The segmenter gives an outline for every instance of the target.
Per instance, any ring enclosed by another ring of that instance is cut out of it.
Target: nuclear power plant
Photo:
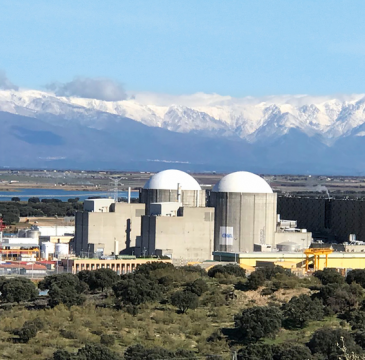
[[[200,184],[190,175],[180,170],[164,170],[150,177],[139,194],[139,204],[117,203],[111,199],[99,199],[85,201],[84,210],[76,215],[76,231],[72,246],[77,256],[96,256],[126,254],[140,256],[167,257],[178,263],[211,260],[217,256],[257,252],[276,252],[287,249],[296,251],[310,247],[312,239],[311,233],[297,228],[295,219],[281,220],[277,212],[277,196],[266,181],[259,176],[249,172],[241,171],[226,175],[209,191],[201,188]]]

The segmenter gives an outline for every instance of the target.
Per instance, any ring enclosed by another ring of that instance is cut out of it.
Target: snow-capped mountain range
[[[85,98],[57,96],[51,92],[21,89],[17,90],[0,90],[0,124],[2,131],[0,135],[0,166],[14,166],[11,162],[19,162],[20,166],[45,166],[35,159],[66,160],[58,166],[80,166],[87,163],[89,167],[97,163],[100,168],[107,161],[110,166],[121,166],[127,162],[160,164],[173,163],[196,170],[224,170],[245,169],[259,172],[364,173],[365,158],[362,154],[365,149],[365,95],[355,95],[331,97],[291,96],[275,96],[263,98],[236,98],[214,94],[198,94],[178,96],[147,93],[129,94],[127,99],[119,101],[106,101]],[[16,146],[19,150],[12,158],[5,156],[10,146]],[[92,143],[100,143],[100,147],[94,148]]]
[[[187,133],[197,133],[210,136],[219,136],[238,137],[252,143],[279,137],[287,133],[291,129],[297,129],[309,136],[318,135],[325,144],[331,145],[339,138],[351,135],[364,136],[365,132],[360,128],[365,122],[365,95],[355,95],[344,98],[331,98],[300,96],[285,96],[262,99],[248,98],[239,99],[225,96],[201,94],[182,97],[177,96],[165,100],[163,95],[151,97],[147,94],[137,95],[132,98],[120,101],[106,101],[73,97],[59,97],[51,93],[32,90],[2,90],[0,94],[0,110],[20,115],[46,118],[46,115],[53,115],[62,116],[69,120],[77,120],[86,115],[83,119],[83,125],[100,130],[112,125],[97,119],[101,112],[114,115],[114,121],[118,122],[118,117],[129,118],[151,127],[160,127],[174,132]]]

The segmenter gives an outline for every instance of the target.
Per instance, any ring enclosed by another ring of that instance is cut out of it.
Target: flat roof
[[[226,252],[213,252],[213,256],[231,257],[234,258],[236,257],[240,259],[265,259],[288,258],[294,258],[301,259],[307,256],[302,252],[283,252],[252,252],[246,253],[242,252],[238,253]],[[365,258],[365,252],[337,252],[335,251],[327,256],[334,258]]]

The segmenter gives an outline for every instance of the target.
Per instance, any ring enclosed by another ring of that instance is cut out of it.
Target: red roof
[[[47,270],[47,268],[45,266],[37,264],[30,264],[30,265],[19,263],[21,264],[12,263],[10,264],[0,264],[0,268],[7,269],[19,268],[29,270]]]

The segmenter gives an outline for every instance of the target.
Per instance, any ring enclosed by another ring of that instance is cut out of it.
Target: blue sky
[[[126,1],[62,0],[0,0],[0,69],[4,70],[11,81],[20,86],[43,89],[44,85],[53,81],[68,82],[76,76],[93,77],[108,77],[124,84],[125,89],[131,91],[148,91],[175,94],[202,92],[236,96],[255,96],[289,94],[305,94],[318,95],[342,93],[364,93],[365,80],[365,2],[361,0],[344,1],[340,0],[258,0],[165,0]]]

